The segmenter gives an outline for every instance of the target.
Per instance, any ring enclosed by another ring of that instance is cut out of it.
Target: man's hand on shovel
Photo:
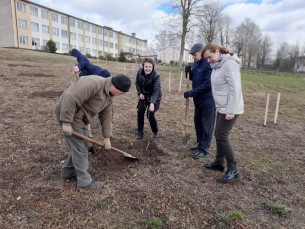
[[[103,144],[105,149],[108,150],[112,148],[110,140],[110,138],[105,138],[102,140],[102,144]]]

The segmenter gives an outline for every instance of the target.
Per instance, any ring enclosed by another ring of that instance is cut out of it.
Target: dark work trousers
[[[230,132],[237,119],[239,115],[235,115],[233,119],[229,120],[225,120],[225,118],[226,114],[217,113],[215,131],[216,147],[217,147],[215,164],[216,163],[217,164],[224,165],[224,159],[226,159],[227,163],[227,169],[230,170],[235,170],[237,169],[237,165],[235,157],[233,148],[230,140],[229,137]]]
[[[195,127],[198,146],[198,150],[209,154],[209,150],[212,138],[213,130],[215,122],[215,108],[201,108],[195,107],[194,118]]]
[[[157,121],[155,117],[155,112],[159,109],[160,103],[159,101],[156,105],[155,103],[155,109],[153,112],[149,111],[149,107],[150,103],[148,101],[139,99],[137,107],[137,112],[138,130],[139,132],[143,132],[144,128],[144,120],[146,110],[147,112],[147,117],[148,117],[152,132],[154,133],[158,132],[158,128]]]

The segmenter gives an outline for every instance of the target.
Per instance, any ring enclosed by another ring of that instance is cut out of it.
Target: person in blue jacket
[[[202,158],[208,154],[212,137],[215,121],[215,104],[212,93],[211,84],[211,74],[212,70],[209,63],[206,59],[202,57],[201,51],[204,46],[200,43],[194,44],[189,53],[193,56],[194,62],[192,66],[192,90],[184,92],[184,98],[194,97],[193,98],[195,108],[194,115],[194,121],[196,133],[197,144],[190,150],[197,151],[192,157],[196,159]]]
[[[72,73],[77,74],[78,74],[79,77],[89,75],[96,75],[101,76],[105,78],[107,78],[111,76],[110,72],[106,69],[104,69],[96,65],[91,64],[87,57],[81,53],[76,49],[72,49],[71,54],[73,56],[77,58],[78,64],[72,67]]]

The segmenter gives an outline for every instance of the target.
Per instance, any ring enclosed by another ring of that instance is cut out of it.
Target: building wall
[[[0,47],[17,47],[31,49],[42,49],[48,40],[52,39],[56,43],[57,53],[68,53],[71,49],[76,48],[84,54],[88,53],[94,56],[104,56],[108,53],[117,58],[121,50],[126,51],[130,51],[134,54],[147,55],[147,41],[116,31],[109,27],[103,26],[89,22],[55,10],[31,2],[26,0],[1,0],[0,5],[0,21],[5,23],[0,23]]]
[[[169,64],[171,60],[172,61],[178,62],[179,61],[180,51],[180,47],[176,46],[169,46],[167,47],[162,47],[158,48],[158,59],[162,60],[163,62]],[[189,55],[188,50],[184,50],[183,61],[185,63],[193,62],[193,59],[191,55]]]
[[[14,47],[18,46],[17,37],[13,35],[17,33],[16,26],[16,22],[15,17],[16,19],[14,3],[10,0],[1,0],[0,3],[0,22],[1,20],[0,27],[0,47]]]

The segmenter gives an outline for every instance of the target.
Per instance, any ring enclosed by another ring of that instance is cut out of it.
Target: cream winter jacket
[[[212,91],[216,106],[216,110],[220,113],[225,114],[229,113],[236,114],[240,114],[244,113],[244,104],[241,86],[240,63],[241,62],[237,55],[225,54],[222,58],[219,64],[217,64],[212,73],[211,78]]]

